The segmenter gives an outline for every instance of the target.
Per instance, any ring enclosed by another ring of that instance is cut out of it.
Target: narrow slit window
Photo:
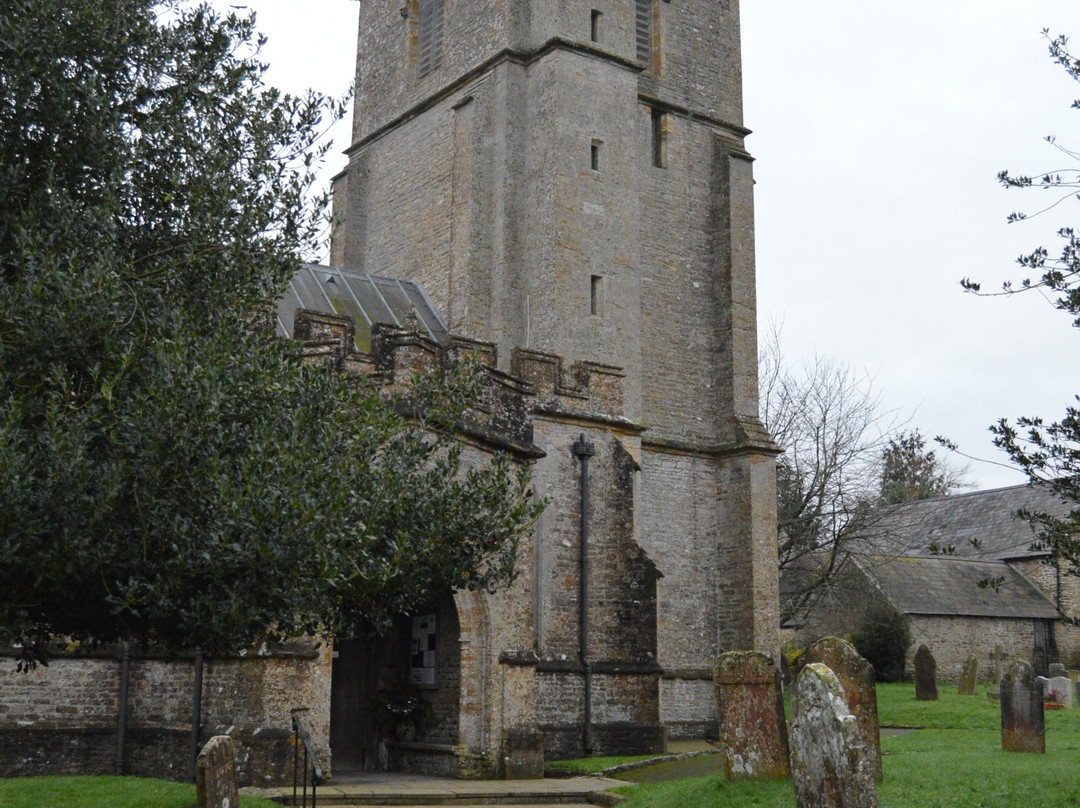
[[[651,158],[653,166],[661,168],[665,168],[665,152],[664,113],[654,110],[651,113]]]
[[[649,67],[652,57],[653,11],[653,0],[635,0],[636,4],[636,51],[637,61]]]
[[[600,171],[600,148],[603,142],[593,138],[590,145],[590,167],[592,171]]]
[[[590,314],[595,315],[602,315],[602,292],[603,280],[602,276],[592,275],[590,281]]]
[[[594,9],[591,11],[590,28],[590,40],[595,43],[600,42],[600,29],[602,14],[599,10]]]
[[[441,66],[443,31],[443,24],[445,0],[418,0],[417,11],[417,76],[422,77]]]

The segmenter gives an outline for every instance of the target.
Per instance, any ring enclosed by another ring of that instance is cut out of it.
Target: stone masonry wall
[[[1039,559],[1035,558],[1010,562],[1010,566],[1018,571],[1047,597],[1049,601],[1057,606],[1067,618],[1080,618],[1080,577],[1070,574],[1063,568],[1059,573],[1058,568]],[[1070,625],[1059,620],[1055,626],[1055,634],[1060,660],[1072,669],[1080,665],[1080,626]]]
[[[14,659],[0,659],[0,752],[0,770],[8,774],[110,774],[115,771],[120,700],[121,663],[118,655],[102,653],[90,655],[64,655],[27,674],[15,672]],[[215,734],[232,734],[238,743],[240,775],[244,785],[284,783],[289,759],[290,708],[311,706],[313,726],[327,738],[329,693],[324,693],[322,676],[329,657],[309,648],[286,655],[206,661],[203,680],[202,733],[204,741]],[[125,773],[185,780],[190,776],[190,744],[193,667],[192,658],[172,661],[134,656],[130,666],[128,724],[124,767]]]
[[[912,616],[910,626],[912,642],[908,650],[906,669],[910,675],[914,668],[914,653],[922,643],[928,647],[936,660],[938,681],[956,682],[959,678],[962,665],[968,654],[975,654],[979,661],[981,681],[987,682],[992,674],[991,655],[996,645],[1004,647],[1010,659],[1022,658],[1030,662],[1034,641],[1033,621],[1029,619],[927,616]]]

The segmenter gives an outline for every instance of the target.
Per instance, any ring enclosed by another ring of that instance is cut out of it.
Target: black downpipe
[[[584,755],[591,755],[593,751],[592,720],[592,669],[588,650],[589,646],[588,594],[589,590],[589,561],[588,546],[589,536],[588,523],[590,506],[589,495],[589,458],[596,454],[595,445],[587,441],[583,433],[572,446],[572,453],[581,460],[580,583],[580,648],[579,652],[583,668],[584,682],[584,718],[583,739]]]
[[[196,649],[195,653],[191,740],[191,782],[197,782],[197,760],[200,749],[199,744],[201,725],[201,706],[204,657],[202,649]]]
[[[130,648],[128,642],[122,642],[121,663],[120,698],[118,721],[117,749],[115,767],[115,774],[121,777],[124,773],[124,766],[127,720],[129,701],[130,659]]]

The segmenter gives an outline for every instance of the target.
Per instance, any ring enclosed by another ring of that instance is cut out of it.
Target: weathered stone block
[[[544,748],[543,735],[539,732],[520,729],[512,729],[507,731],[503,746],[501,773],[504,779],[542,779],[544,775]]]
[[[861,737],[856,719],[847,706],[839,679],[828,667],[820,663],[810,663],[804,667],[797,683],[794,702],[794,716],[791,729],[791,766],[798,808],[877,808],[877,799],[873,770],[867,748]]]
[[[235,745],[230,737],[219,735],[210,739],[200,752],[196,762],[196,783],[198,803],[199,808],[239,808],[240,802],[238,789]]]
[[[715,674],[724,775],[729,779],[750,778],[785,778],[789,776],[789,750],[779,671],[768,656],[759,652],[727,652],[718,658]]]

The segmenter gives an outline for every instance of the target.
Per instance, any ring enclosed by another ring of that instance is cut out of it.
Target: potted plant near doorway
[[[414,741],[420,738],[425,730],[435,723],[435,714],[433,705],[424,698],[421,689],[416,685],[403,679],[398,679],[390,690],[380,691],[380,696],[375,705],[381,734],[391,740],[402,742]]]

